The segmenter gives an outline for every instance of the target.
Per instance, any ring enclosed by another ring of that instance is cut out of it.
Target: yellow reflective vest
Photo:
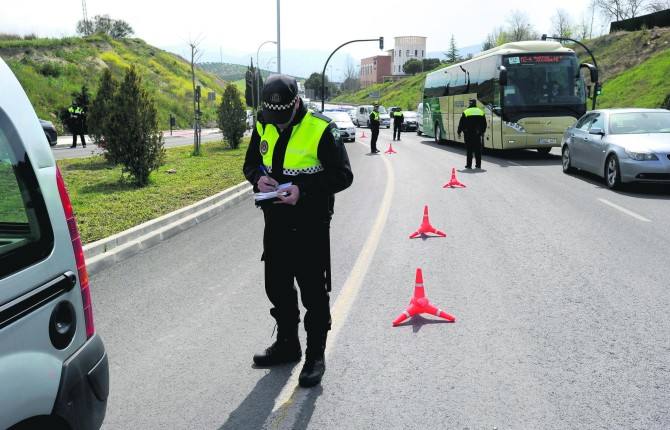
[[[467,109],[462,113],[467,117],[474,116],[485,116],[485,114],[483,110],[477,107],[471,107]]]
[[[299,124],[293,126],[290,139],[287,145],[283,166],[283,175],[294,176],[301,174],[313,174],[325,170],[318,158],[318,146],[322,136],[330,123],[326,120],[315,116],[313,112],[309,110]],[[260,138],[260,143],[259,147],[264,165],[268,172],[272,172],[273,156],[277,141],[279,137],[279,131],[274,125],[257,122],[256,128]]]

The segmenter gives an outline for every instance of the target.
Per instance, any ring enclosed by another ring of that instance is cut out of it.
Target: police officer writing
[[[379,105],[375,103],[370,114],[370,132],[373,136],[370,136],[370,154],[376,154],[380,151],[377,148],[377,139],[379,136]]]
[[[329,307],[329,293],[331,288],[329,227],[334,207],[334,194],[348,188],[353,180],[349,159],[336,126],[328,117],[307,110],[298,94],[296,79],[283,75],[271,75],[262,88],[262,110],[259,114],[246,155],[243,169],[245,176],[257,192],[275,192],[280,184],[293,183],[282,191],[275,200],[263,200],[260,204],[264,216],[263,259],[265,268],[265,291],[272,305],[270,313],[277,323],[277,340],[262,353],[253,356],[255,365],[264,367],[299,361],[302,355],[298,334],[300,315],[294,278],[298,284],[302,303],[306,309],[304,324],[307,335],[306,359],[299,377],[300,386],[309,387],[319,384],[325,371],[325,350],[327,334],[331,327],[331,317]]]
[[[395,108],[392,114],[393,120],[393,140],[396,141],[396,133],[397,135],[397,140],[400,140],[401,128],[404,121],[404,116],[400,108]]]
[[[465,136],[465,142],[467,151],[466,168],[470,169],[472,165],[473,152],[475,157],[477,169],[481,168],[481,154],[483,143],[483,139],[487,126],[485,115],[482,109],[478,108],[475,99],[469,100],[469,107],[463,113],[460,119],[457,131],[459,138],[463,132]]]

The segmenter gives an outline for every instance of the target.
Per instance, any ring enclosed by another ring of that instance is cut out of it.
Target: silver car
[[[86,430],[99,428],[104,418],[109,390],[109,367],[104,345],[95,330],[90,285],[74,212],[64,182],[34,110],[19,83],[5,63],[0,59],[0,181],[0,429],[51,429]]]
[[[337,111],[324,111],[323,114],[333,120],[337,126],[339,130],[342,140],[346,142],[351,140],[351,142],[355,141],[356,135],[356,129],[347,112]]]
[[[670,183],[670,111],[663,109],[605,109],[588,112],[576,124],[565,132],[562,143],[562,159],[563,171],[567,173],[575,168],[593,173],[605,178],[607,186],[612,189],[618,188],[622,183],[641,182]]]

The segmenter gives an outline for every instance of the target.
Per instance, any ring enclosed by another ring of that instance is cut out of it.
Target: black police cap
[[[282,124],[286,123],[290,120],[292,112],[299,99],[297,82],[295,78],[285,75],[275,74],[268,77],[262,89],[262,107],[263,119],[269,123],[276,124]]]

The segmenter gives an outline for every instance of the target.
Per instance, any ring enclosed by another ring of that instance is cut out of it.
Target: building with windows
[[[426,37],[420,36],[402,36],[398,37],[395,37],[395,46],[392,52],[392,56],[391,75],[404,75],[403,66],[409,59],[416,59],[422,62],[426,57]]]
[[[373,84],[383,82],[383,77],[391,74],[391,66],[392,60],[390,56],[381,55],[379,56],[369,57],[361,60],[360,73],[360,82],[362,89]]]

